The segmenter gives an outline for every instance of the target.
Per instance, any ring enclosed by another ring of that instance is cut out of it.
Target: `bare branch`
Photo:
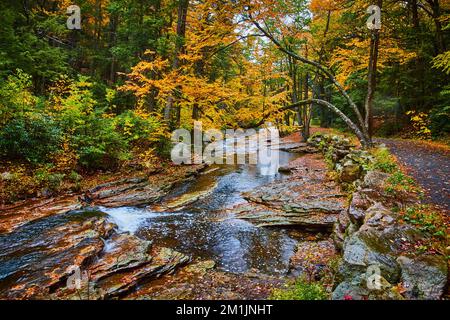
[[[365,137],[368,137],[367,129],[365,126],[364,120],[358,108],[351,98],[342,86],[336,79],[332,73],[319,63],[308,59],[293,52],[284,47],[271,33],[264,28],[254,19],[249,15],[252,22],[256,27],[259,30],[275,44],[278,49],[288,55],[297,60],[314,67],[321,72],[326,75],[329,80],[337,87],[339,91],[344,97],[352,108],[356,115],[358,120],[359,125],[363,132]]]
[[[363,145],[366,148],[370,143],[366,138],[363,133],[353,121],[345,115],[342,111],[332,104],[327,101],[320,99],[306,99],[308,100],[303,100],[287,106],[281,108],[281,110],[295,109],[299,106],[307,104],[316,104],[324,106],[331,110],[339,116],[356,135]]]

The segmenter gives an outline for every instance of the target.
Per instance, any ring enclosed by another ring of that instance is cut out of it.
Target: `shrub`
[[[450,133],[450,106],[445,106],[445,107],[433,109],[430,114],[430,122],[431,120],[430,128],[432,132],[433,137],[437,137],[445,135]]]
[[[126,140],[115,129],[112,119],[104,118],[94,112],[83,126],[78,127],[74,133],[72,139],[73,147],[76,151],[81,165],[88,169],[111,169],[118,165],[120,160],[124,160],[128,157]]]
[[[420,195],[421,191],[420,189],[412,178],[406,175],[399,170],[391,174],[387,180],[385,188],[386,193],[400,199],[410,193],[416,193]]]
[[[45,188],[50,190],[51,191],[59,191],[65,175],[61,173],[56,173],[51,171],[51,166],[48,166],[48,165],[36,170],[34,178],[37,183],[41,188]]]
[[[439,237],[446,238],[446,226],[441,215],[437,212],[432,210],[429,206],[425,205],[417,205],[412,207],[407,208],[403,213],[403,220],[412,224],[416,225],[421,231],[426,232],[434,236]]]
[[[37,183],[31,175],[27,174],[26,170],[22,165],[17,167],[10,167],[8,173],[5,177],[1,177],[0,182],[0,198],[4,201],[9,202],[13,202],[28,196],[33,196],[36,190]]]
[[[114,122],[118,131],[123,135],[128,142],[141,144],[158,142],[160,138],[164,133],[164,127],[158,119],[148,114],[138,111],[128,110],[119,115],[114,118]]]
[[[373,150],[372,151],[371,153],[374,157],[374,161],[369,167],[370,170],[376,169],[387,173],[392,173],[397,170],[398,170],[398,166],[397,165],[394,157],[392,156],[387,148],[377,148]]]
[[[14,119],[7,123],[0,131],[0,155],[4,158],[25,160],[31,163],[43,163],[50,159],[51,155],[56,152],[61,148],[62,131],[50,117],[39,114],[29,114],[27,117]]]
[[[18,115],[21,115],[33,109],[37,99],[31,92],[32,85],[31,76],[18,69],[14,75],[10,75],[6,80],[0,82],[0,126],[5,124]]]

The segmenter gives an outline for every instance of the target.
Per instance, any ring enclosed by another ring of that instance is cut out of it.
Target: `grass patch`
[[[386,173],[392,173],[399,170],[399,168],[396,162],[395,157],[391,155],[391,154],[387,148],[375,148],[370,151],[370,152],[374,159],[373,163],[369,163],[369,170],[379,170]]]
[[[445,222],[442,216],[439,212],[433,210],[427,205],[416,205],[408,208],[402,212],[402,218],[404,221],[414,225],[418,227],[418,229],[434,237],[441,239],[445,239],[447,235]]]
[[[427,236],[426,240],[416,244],[415,248],[418,253],[422,253],[426,252],[433,253],[439,253],[445,255],[449,259],[447,248],[449,244],[448,231],[448,224],[445,215],[440,211],[435,209],[429,205],[423,204],[418,204],[404,209],[399,212],[403,221],[412,225],[422,232]]]
[[[274,289],[271,294],[270,299],[275,300],[325,300],[329,298],[329,296],[322,284],[319,282],[309,282],[303,278],[299,278],[291,285],[285,289]]]
[[[389,177],[386,182],[385,190],[387,194],[392,196],[395,195],[403,195],[413,193],[418,194],[419,196],[423,195],[421,190],[413,179],[399,170],[393,173]]]

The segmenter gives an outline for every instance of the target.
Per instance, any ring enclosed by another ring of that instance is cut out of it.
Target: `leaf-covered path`
[[[378,141],[384,143],[399,160],[401,164],[405,166],[408,172],[419,184],[426,192],[428,202],[435,204],[450,212],[450,151],[444,147],[436,146],[430,143],[418,141],[395,139],[378,139]]]

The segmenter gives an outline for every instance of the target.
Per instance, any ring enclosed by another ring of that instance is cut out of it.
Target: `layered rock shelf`
[[[328,170],[320,155],[309,153],[293,161],[289,165],[291,173],[289,177],[281,182],[276,182],[259,187],[242,195],[249,202],[230,209],[238,218],[247,220],[260,226],[294,226],[309,230],[321,230],[330,232],[340,213],[346,209],[346,195],[340,191],[338,184],[331,180],[327,174]]]

